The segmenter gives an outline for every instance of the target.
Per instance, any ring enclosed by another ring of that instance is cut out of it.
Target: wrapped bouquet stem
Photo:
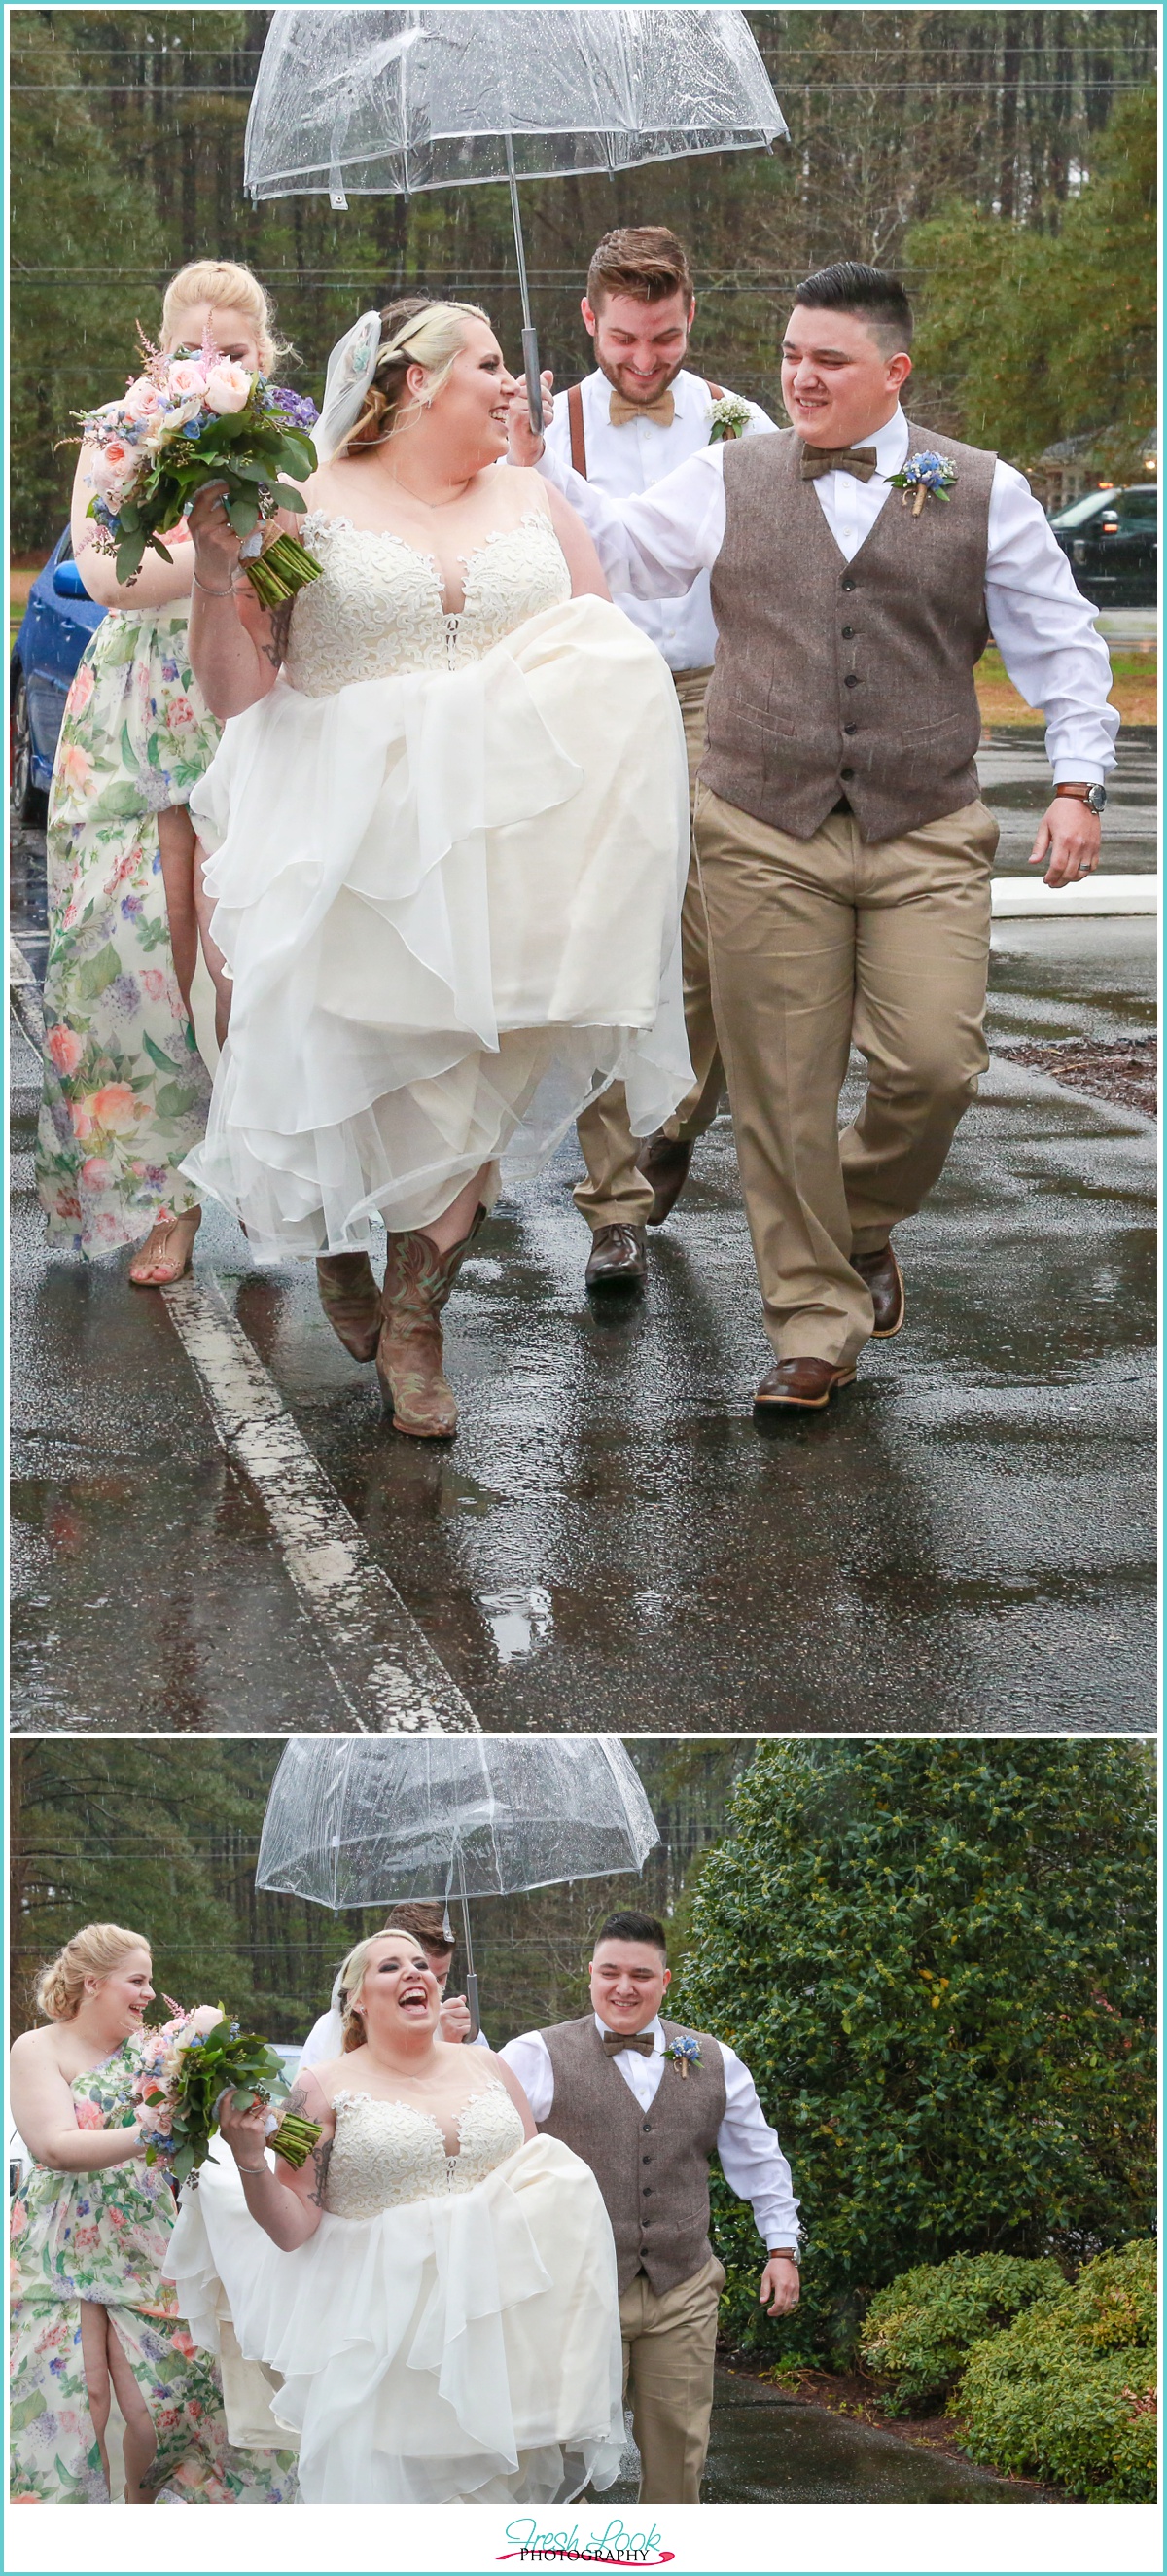
[[[93,544],[114,557],[118,581],[132,586],[148,546],[168,563],[174,561],[164,536],[178,528],[197,492],[213,481],[224,483],[227,518],[238,537],[255,545],[242,564],[257,597],[268,608],[283,605],[321,569],[295,536],[281,531],[261,550],[253,541],[280,509],[301,513],[307,507],[302,492],[284,477],[307,478],[318,462],[309,432],[317,417],[313,403],[224,357],[206,340],[198,354],[163,355],[145,343],[146,371],[129,385],[125,398],[80,417],[83,441],[91,453]]]

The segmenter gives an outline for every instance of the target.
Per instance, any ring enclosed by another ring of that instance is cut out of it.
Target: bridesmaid
[[[218,2370],[193,2343],[162,2270],[176,2218],[173,2192],[163,2169],[146,2169],[130,2095],[144,2052],[142,2015],[153,1998],[149,1949],[137,1932],[95,1923],[73,1936],[39,1980],[37,2002],[47,2024],[16,2039],[11,2055],[10,2096],[13,2119],[34,2162],[12,2211],[11,2429],[13,2502],[62,2504],[111,2501],[107,2430],[114,2396],[124,2422],[125,2502],[295,2502],[295,2465],[289,2453],[245,2451],[228,2444]],[[210,2006],[195,2016],[196,2030],[212,2027],[220,2013]]]
[[[190,1024],[190,989],[198,945],[188,798],[211,761],[220,734],[191,669],[187,637],[193,554],[184,526],[173,539],[173,566],[149,552],[133,586],[118,585],[111,558],[93,551],[91,451],[83,447],[74,486],[71,527],[75,554],[90,596],[109,609],[73,678],[56,754],[48,817],[49,950],[45,994],[44,1094],[38,1132],[37,1185],[52,1242],[96,1259],[137,1244],[128,1275],[135,1286],[168,1286],[188,1269],[201,1210],[178,1165],[203,1136],[211,1085]],[[277,355],[270,300],[250,269],[207,259],[184,266],[166,288],[160,342],[166,353],[200,346],[206,323],[222,351],[249,369],[270,371]]]

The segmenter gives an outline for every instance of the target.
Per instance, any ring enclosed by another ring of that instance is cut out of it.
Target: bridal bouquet
[[[230,2092],[239,2111],[286,2097],[289,2089],[278,2057],[257,2034],[245,2033],[225,2016],[204,2035],[192,2031],[193,2016],[165,1997],[173,2017],[163,2027],[145,2032],[147,2047],[134,2087],[134,2111],[145,2139],[147,2165],[164,2162],[175,2183],[181,2182],[206,2159],[223,2097]],[[288,2111],[271,2123],[270,2145],[294,2169],[301,2167],[322,2133],[319,2125]]]
[[[160,532],[175,529],[198,491],[212,480],[225,482],[227,519],[244,541],[281,506],[299,512],[307,507],[300,492],[280,479],[284,474],[306,477],[318,462],[309,432],[318,415],[312,402],[225,358],[205,338],[199,354],[162,355],[143,339],[145,372],[129,383],[125,398],[78,417],[84,441],[93,448],[94,495],[87,514],[97,522],[96,549],[115,556],[117,579],[132,585],[148,545],[168,563],[173,560]],[[264,607],[280,606],[321,570],[296,538],[283,533],[243,566]]]

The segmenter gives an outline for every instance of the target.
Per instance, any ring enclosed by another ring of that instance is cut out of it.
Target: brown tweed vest
[[[699,776],[724,801],[797,839],[809,839],[844,795],[867,843],[888,840],[962,808],[979,794],[974,764],[981,728],[972,672],[989,638],[984,598],[990,496],[995,456],[909,425],[909,454],[939,445],[959,477],[945,501],[929,497],[918,518],[894,490],[850,565],[834,540],[812,482],[800,479],[802,442],[792,430],[725,445],[726,531],[712,575],[712,605],[720,636],[707,706],[708,748]]]
[[[667,2041],[681,2035],[698,2037],[702,2063],[684,2075],[676,2063],[666,2063],[650,2109],[644,2112],[613,2059],[606,2054],[591,2011],[584,2018],[543,2031],[554,2073],[555,2091],[551,2112],[539,2129],[563,2141],[590,2166],[601,2188],[615,2238],[621,2292],[641,2270],[660,2294],[693,2277],[710,2258],[708,2164],[726,2108],[724,2064],[717,2040],[661,2018]]]

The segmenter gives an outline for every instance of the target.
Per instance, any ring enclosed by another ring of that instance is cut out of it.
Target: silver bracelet
[[[206,595],[214,597],[225,597],[232,596],[234,591],[234,582],[225,590],[220,590],[205,584],[201,581],[196,568],[192,567],[192,578],[195,585]]]

